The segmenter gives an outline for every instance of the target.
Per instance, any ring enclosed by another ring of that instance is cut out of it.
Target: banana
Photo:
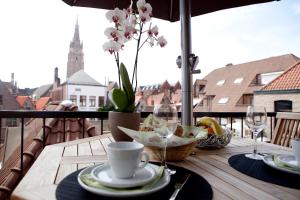
[[[208,117],[202,117],[202,119],[201,117],[197,123],[197,126],[206,126],[211,127],[214,131],[215,134],[219,136],[223,135],[223,130],[221,126],[219,125],[217,121],[212,118]]]

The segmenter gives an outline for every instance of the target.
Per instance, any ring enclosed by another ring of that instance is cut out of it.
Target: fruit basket
[[[207,138],[207,133],[200,128],[195,126],[184,126],[178,125],[176,131],[167,141],[167,146],[166,161],[181,161],[185,159],[189,155],[197,145],[199,141]],[[146,150],[152,154],[154,160],[161,160],[161,156],[163,151],[164,146],[164,142],[158,133],[154,131],[154,130],[150,125],[154,123],[158,123],[155,118],[150,114],[145,120],[143,125],[141,126],[139,131],[129,129],[122,127],[118,127],[119,129],[138,142],[144,144]]]
[[[198,143],[197,147],[201,148],[212,149],[217,149],[225,147],[228,143],[229,144],[232,137],[232,132],[227,128],[223,127],[223,134],[221,135],[212,134],[214,135],[208,135],[207,139],[206,140],[202,140]]]
[[[197,123],[197,126],[207,132],[207,139],[199,141],[197,147],[202,148],[216,149],[224,147],[230,142],[232,135],[232,133],[228,128],[220,126],[216,120],[212,118],[208,117],[201,117]]]

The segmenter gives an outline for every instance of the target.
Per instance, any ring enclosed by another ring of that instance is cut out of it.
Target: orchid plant
[[[138,60],[139,52],[144,45],[148,43],[152,48],[156,44],[161,47],[166,46],[167,42],[163,36],[158,36],[159,33],[157,25],[153,26],[151,22],[152,14],[152,9],[151,5],[144,0],[138,0],[136,3],[136,9],[133,8],[133,2],[132,0],[130,6],[126,9],[121,10],[118,8],[111,10],[106,13],[106,18],[115,25],[114,27],[110,27],[105,30],[105,35],[108,37],[109,41],[104,44],[103,47],[104,51],[107,51],[114,56],[116,63],[118,71],[119,85],[121,89],[120,65],[121,67],[120,58],[120,51],[124,48],[126,43],[132,40],[136,41],[136,51],[133,70],[131,80],[131,85],[133,86],[135,94],[137,87],[137,72]]]

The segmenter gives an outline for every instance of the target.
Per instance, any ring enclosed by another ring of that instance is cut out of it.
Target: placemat
[[[232,156],[231,156],[228,161],[229,165],[238,171],[242,173],[257,179],[267,182],[287,187],[291,188],[300,189],[300,176],[298,175],[292,174],[275,169],[267,165],[261,160],[255,160],[245,157],[245,154],[240,154]]]
[[[211,186],[203,177],[191,171],[184,168],[179,167],[172,165],[167,166],[172,169],[176,169],[176,174],[171,176],[171,180],[168,186],[159,191],[155,193],[143,196],[138,197],[126,198],[120,198],[123,199],[132,199],[136,200],[140,199],[145,200],[164,200],[169,199],[173,192],[175,183],[179,178],[183,176],[183,174],[190,173],[191,175],[187,182],[179,193],[176,199],[177,200],[202,199],[205,200],[212,199],[213,193]],[[93,200],[106,200],[117,199],[116,197],[112,198],[94,194],[87,191],[81,187],[77,181],[77,176],[81,170],[77,170],[79,171],[74,172],[66,177],[61,181],[57,187],[56,192],[56,198],[59,200],[80,200],[84,199]]]

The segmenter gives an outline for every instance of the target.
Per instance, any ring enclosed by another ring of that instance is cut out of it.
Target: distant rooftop
[[[104,86],[104,85],[101,84],[85,72],[83,70],[79,70],[67,79],[67,81],[62,84],[64,84],[68,83],[68,84],[85,85]]]

